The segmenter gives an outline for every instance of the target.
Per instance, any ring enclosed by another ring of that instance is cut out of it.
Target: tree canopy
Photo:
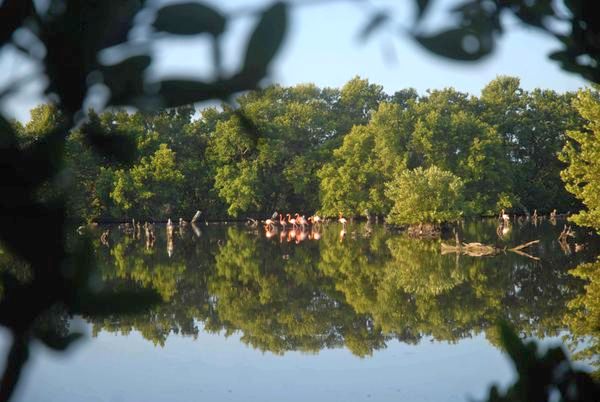
[[[394,224],[410,224],[428,223],[437,224],[459,220],[464,212],[464,199],[463,190],[464,184],[460,178],[448,171],[442,170],[435,165],[425,170],[421,167],[411,170],[403,171],[391,181],[386,184],[386,196],[393,201],[393,205],[389,213],[387,221]]]
[[[562,177],[566,184],[567,190],[574,194],[586,206],[586,210],[579,212],[572,220],[581,225],[594,227],[596,230],[600,230],[600,100],[597,92],[589,90],[579,92],[573,103],[575,107],[585,121],[584,130],[573,130],[566,133],[569,138],[561,154],[561,159],[569,165],[561,173]]]
[[[356,76],[341,88],[320,88],[312,84],[284,87],[276,85],[237,97],[237,109],[225,104],[196,111],[191,105],[155,112],[112,110],[98,115],[91,111],[85,124],[71,132],[66,143],[66,158],[75,191],[70,192],[70,217],[84,221],[100,220],[189,218],[199,209],[210,219],[251,216],[270,216],[273,211],[296,211],[308,214],[318,211],[325,215],[389,215],[395,201],[385,190],[404,170],[438,168],[461,179],[462,215],[495,215],[501,207],[518,212],[580,210],[580,202],[563,187],[560,175],[569,162],[556,156],[567,143],[566,130],[584,129],[584,119],[571,104],[575,94],[540,89],[524,91],[515,77],[498,77],[487,85],[479,98],[449,88],[418,94],[414,89],[402,89],[391,95],[384,94],[380,86]],[[134,150],[127,165],[112,157],[94,154],[87,135],[102,131],[132,143]],[[35,136],[35,127],[60,119],[55,108],[47,107],[44,113],[34,113],[31,122],[18,128],[23,144]]]

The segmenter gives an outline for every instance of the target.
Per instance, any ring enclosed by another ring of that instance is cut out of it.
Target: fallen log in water
[[[520,245],[513,248],[509,249],[509,251],[518,251],[535,244],[539,243],[540,240],[534,240]]]
[[[535,240],[517,246],[512,248],[500,248],[490,245],[483,244],[478,242],[466,243],[452,245],[444,243],[441,243],[441,254],[457,253],[477,257],[492,256],[509,251],[535,260],[539,260],[539,258],[531,255],[522,251],[521,250],[539,242],[539,240]]]
[[[471,243],[464,243],[457,245],[452,245],[441,243],[442,254],[453,253],[460,253],[475,256],[483,256],[494,255],[499,253],[504,250],[491,246],[476,242]]]

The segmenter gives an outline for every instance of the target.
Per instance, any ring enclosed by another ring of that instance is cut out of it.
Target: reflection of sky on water
[[[467,401],[469,396],[481,399],[492,381],[507,384],[512,377],[511,366],[499,350],[489,344],[483,335],[452,344],[424,341],[414,346],[391,341],[387,348],[374,353],[372,357],[358,358],[345,349],[324,350],[315,355],[292,352],[279,356],[254,350],[240,342],[237,335],[229,337],[201,333],[197,339],[170,335],[164,348],[156,348],[137,333],[124,337],[103,332],[98,337],[85,340],[66,358],[38,346],[15,401],[146,401],[311,401]]]

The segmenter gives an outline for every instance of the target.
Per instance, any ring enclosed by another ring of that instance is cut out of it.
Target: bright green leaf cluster
[[[394,203],[388,215],[387,221],[393,224],[408,224],[429,223],[438,224],[446,222],[456,221],[461,218],[464,210],[464,185],[461,179],[450,172],[442,170],[435,166],[425,169],[420,167],[413,170],[406,170],[386,184],[385,195]]]
[[[560,173],[566,184],[566,188],[585,204],[588,209],[579,213],[572,218],[575,223],[600,230],[600,101],[599,94],[591,90],[585,90],[578,93],[577,97],[573,102],[574,106],[586,122],[584,131],[568,131],[567,134],[570,139],[565,146],[560,156],[561,160],[567,163],[568,167]]]

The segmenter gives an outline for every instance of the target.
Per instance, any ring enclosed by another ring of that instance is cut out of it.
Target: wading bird
[[[504,208],[503,210],[502,208],[500,216],[502,220],[506,223],[508,223],[510,221],[510,217],[507,213],[506,215]]]
[[[310,217],[309,220],[314,225],[320,225],[322,224],[322,220],[318,215],[314,215]]]
[[[339,222],[343,225],[343,229],[345,230],[347,222],[346,218],[344,218],[342,212],[339,212],[339,217],[338,222]]]
[[[296,220],[295,218],[291,218],[291,215],[289,214],[285,215],[287,216],[288,223],[290,223],[295,230],[296,228]]]
[[[301,226],[303,233],[306,229],[307,221],[304,216],[299,216],[299,214],[296,214],[296,221],[297,225]]]
[[[274,225],[275,223],[273,219],[268,219],[266,220],[265,221],[265,230],[269,231],[273,231],[275,227]]]

